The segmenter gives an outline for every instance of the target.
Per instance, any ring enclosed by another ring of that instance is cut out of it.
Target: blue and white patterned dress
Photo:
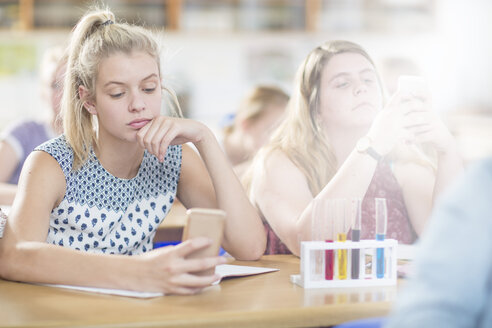
[[[57,160],[63,171],[66,181],[66,193],[61,203],[51,211],[47,242],[62,246],[94,253],[127,254],[140,254],[151,250],[156,229],[168,213],[175,197],[181,168],[182,150],[181,146],[170,146],[167,150],[164,162],[160,163],[157,158],[146,151],[137,175],[131,179],[122,179],[115,177],[105,170],[92,150],[89,159],[80,169],[72,171],[73,152],[63,135],[38,146],[35,150],[45,151]]]

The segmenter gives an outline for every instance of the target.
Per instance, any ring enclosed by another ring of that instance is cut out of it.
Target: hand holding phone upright
[[[214,257],[218,256],[224,231],[226,214],[224,211],[216,209],[194,208],[187,211],[187,222],[183,234],[182,240],[184,241],[198,237],[205,237],[211,240],[211,245],[193,252],[185,258],[190,259],[209,257]],[[214,274],[215,268],[211,268],[203,271],[193,272],[197,275],[210,275]]]
[[[405,75],[399,77],[398,84],[398,92],[402,100],[402,106],[406,106],[405,115],[405,127],[408,132],[410,141],[421,144],[428,144],[434,147],[438,153],[445,153],[453,144],[453,137],[437,113],[432,110],[432,102],[430,89],[428,83],[423,77],[417,76],[409,76]]]

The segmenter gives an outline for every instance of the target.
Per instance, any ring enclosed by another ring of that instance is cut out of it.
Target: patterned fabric
[[[47,242],[62,246],[94,253],[127,254],[138,254],[151,250],[156,229],[168,213],[175,198],[181,167],[182,151],[181,146],[169,146],[164,162],[160,163],[156,157],[145,151],[144,156],[137,175],[131,179],[122,179],[115,177],[105,170],[92,150],[89,159],[79,170],[72,171],[73,152],[63,135],[43,144],[35,149],[47,152],[57,160],[65,174],[66,182],[66,191],[64,199],[51,213]]]
[[[0,138],[9,144],[14,150],[19,160],[17,166],[8,181],[8,183],[17,184],[22,167],[27,157],[35,147],[52,138],[56,135],[55,134],[48,125],[33,121],[21,121],[7,128]]]
[[[288,248],[280,239],[273,230],[266,220],[264,220],[263,223],[265,228],[267,239],[267,243],[265,253],[265,255],[282,254],[292,254],[291,252]]]
[[[413,243],[416,239],[416,234],[410,223],[401,188],[398,183],[389,165],[385,162],[380,162],[375,172],[362,203],[362,220],[361,239],[375,239],[375,198],[386,198],[388,218],[387,231],[386,238],[397,239],[399,243],[408,244]],[[291,254],[288,248],[279,238],[272,229],[268,223],[264,220],[264,224],[267,234],[267,246],[265,254]]]
[[[398,240],[401,244],[411,244],[416,240],[417,236],[410,222],[402,191],[394,175],[390,166],[385,162],[381,162],[374,175],[370,185],[362,202],[362,222],[361,239],[374,239],[375,235],[375,198],[385,198],[387,205],[387,219],[388,217],[386,238]]]

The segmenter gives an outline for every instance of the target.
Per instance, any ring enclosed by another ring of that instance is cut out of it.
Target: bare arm
[[[424,106],[419,107],[414,111],[408,114],[406,122],[407,129],[412,133],[415,142],[432,147],[438,155],[436,172],[432,172],[430,166],[425,166],[414,163],[409,163],[397,166],[395,174],[402,188],[406,206],[413,226],[418,235],[421,234],[431,213],[433,206],[440,195],[463,171],[463,162],[461,156],[458,151],[454,138],[436,113],[432,112],[424,101]]]
[[[14,199],[17,190],[17,186],[7,182],[13,173],[15,169],[19,162],[19,159],[16,153],[12,147],[9,143],[5,141],[1,141],[0,146],[0,204],[11,205]]]
[[[187,142],[193,142],[202,158],[187,146],[183,146],[183,156],[181,176],[178,185],[178,197],[186,207],[212,207],[219,208],[225,211],[227,215],[223,246],[230,254],[238,259],[247,260],[256,260],[265,252],[266,238],[263,226],[256,210],[250,203],[240,182],[234,173],[230,164],[211,131],[204,125],[195,121],[162,117],[144,127],[139,133],[142,146],[158,157],[163,155],[169,144],[181,144]]]
[[[138,256],[95,254],[84,252],[46,243],[50,212],[63,198],[65,191],[65,178],[57,162],[49,155],[43,152],[34,152],[28,158],[19,183],[19,192],[11,210],[4,237],[0,242],[0,276],[6,279],[30,282],[49,283],[124,289],[133,290],[188,294],[197,292],[218,278],[214,276],[198,277],[187,272],[203,270],[225,261],[219,258],[210,258],[198,260],[184,260],[185,256],[195,250],[209,245],[207,240],[197,240],[184,243],[178,247],[167,247]]]
[[[275,152],[267,159],[264,173],[258,176],[254,184],[254,198],[265,218],[279,237],[294,254],[299,255],[301,240],[311,240],[312,226],[312,209],[314,201],[341,198],[363,198],[372,179],[377,163],[372,157],[353,151],[333,178],[314,199],[310,191],[306,178],[298,168],[281,152]]]
[[[259,179],[253,192],[255,200],[266,219],[280,238],[294,254],[299,255],[299,240],[311,240],[312,213],[313,201],[343,198],[364,198],[377,166],[377,161],[366,153],[360,153],[354,148],[340,166],[334,176],[314,198],[308,187],[306,178],[296,166],[281,152],[274,153],[266,161],[266,170]],[[395,96],[385,109],[381,110],[369,130],[368,135],[373,142],[373,146],[379,154],[385,155],[391,151],[399,141],[403,140],[406,136],[402,118],[406,109],[399,106],[400,99]]]
[[[397,165],[394,172],[396,179],[401,187],[404,200],[412,227],[419,236],[423,231],[426,225],[431,212],[433,205],[432,197],[434,185],[436,179],[433,171],[431,167],[415,163],[405,163],[407,164]]]
[[[191,190],[189,197],[201,201],[205,198],[209,201],[209,205],[214,205],[224,210],[227,214],[227,218],[225,230],[223,246],[231,255],[239,259],[248,260],[254,260],[259,258],[264,253],[266,242],[266,238],[264,229],[256,209],[250,203],[241,184],[228,161],[210,130],[207,129],[205,137],[197,146],[212,180],[214,185],[209,184],[206,190],[200,195],[196,193],[196,189],[192,187],[196,182],[191,182],[188,186],[188,190]],[[200,159],[194,159],[194,167],[199,166]],[[197,175],[195,181],[200,181]],[[201,175],[202,179],[208,175]],[[216,199],[216,203],[212,202]]]

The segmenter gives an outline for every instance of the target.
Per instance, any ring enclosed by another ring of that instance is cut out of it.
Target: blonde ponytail
[[[155,37],[151,32],[141,27],[117,22],[113,13],[107,9],[96,9],[83,16],[73,30],[69,47],[69,56],[62,100],[62,107],[63,125],[67,141],[72,148],[74,153],[73,168],[75,170],[81,167],[87,160],[92,146],[97,144],[97,118],[89,113],[84,107],[84,101],[95,101],[95,88],[98,71],[101,60],[119,52],[130,55],[133,51],[144,51],[156,60],[160,76],[160,49]],[[80,99],[79,90],[80,85],[88,91],[87,99]]]

